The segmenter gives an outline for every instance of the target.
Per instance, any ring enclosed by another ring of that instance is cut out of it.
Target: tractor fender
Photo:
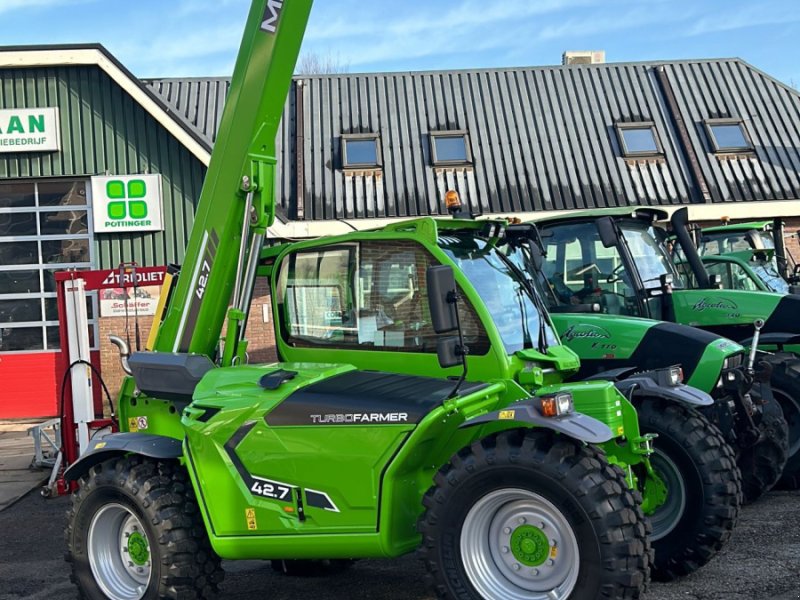
[[[641,397],[654,397],[695,407],[704,406],[710,406],[714,404],[714,399],[707,393],[693,387],[683,384],[675,386],[668,386],[662,385],[647,375],[637,375],[614,383],[617,389],[631,400]]]
[[[95,465],[115,456],[133,454],[159,459],[176,459],[181,457],[183,453],[181,440],[165,436],[139,433],[113,433],[100,438],[91,440],[89,447],[85,453],[63,473],[66,481],[75,481],[87,473]]]
[[[528,400],[515,403],[502,410],[494,411],[468,420],[461,424],[459,428],[464,428],[496,422],[505,422],[518,424],[527,427],[533,426],[547,428],[586,443],[605,443],[614,437],[610,428],[599,420],[584,414],[575,412],[559,417],[543,417],[535,405]]]

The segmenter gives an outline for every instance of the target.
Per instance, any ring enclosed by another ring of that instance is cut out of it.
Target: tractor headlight
[[[679,366],[673,366],[671,367],[657,370],[657,380],[659,384],[669,387],[675,387],[684,382],[684,376],[682,368]]]
[[[571,393],[567,392],[561,392],[556,394],[541,396],[539,397],[541,404],[540,413],[545,417],[560,417],[574,412],[574,401]]]

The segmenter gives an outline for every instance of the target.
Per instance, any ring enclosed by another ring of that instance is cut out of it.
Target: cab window
[[[298,347],[321,346],[348,349],[375,349],[390,351],[435,353],[439,336],[432,329],[428,304],[425,273],[428,267],[439,263],[420,244],[407,241],[371,241],[298,251],[287,256],[282,262],[278,287],[278,306],[282,337],[288,344]],[[474,310],[465,301],[459,307],[466,340],[472,354],[485,354],[489,348],[488,338]]]

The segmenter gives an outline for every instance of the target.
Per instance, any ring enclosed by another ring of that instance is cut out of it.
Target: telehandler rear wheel
[[[734,451],[724,439],[719,429],[695,410],[671,402],[650,398],[635,403],[642,433],[657,433],[651,464],[660,484],[666,486],[664,499],[648,516],[652,525],[651,541],[655,552],[653,578],[660,581],[669,581],[693,572],[708,562],[729,540],[737,522],[742,501],[741,475],[736,464]],[[648,480],[645,484],[644,504],[646,514],[649,500],[647,486],[656,483]]]
[[[649,579],[651,553],[647,536],[647,525],[635,495],[628,490],[622,471],[610,465],[601,451],[545,429],[508,431],[482,439],[458,453],[435,475],[435,484],[424,497],[425,512],[417,525],[423,537],[419,552],[439,599],[468,600],[553,600],[558,599],[585,600],[603,598],[640,599]]]
[[[67,546],[66,560],[71,563],[73,582],[78,586],[81,597],[90,599],[133,600],[157,598],[215,598],[223,575],[219,557],[212,551],[186,472],[176,463],[155,461],[136,456],[111,459],[95,466],[81,479],[79,489],[74,493],[65,534]]]

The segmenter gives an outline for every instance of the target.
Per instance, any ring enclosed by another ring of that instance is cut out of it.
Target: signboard
[[[120,270],[92,271],[88,287],[95,287],[99,289],[100,315],[105,317],[132,316],[150,316],[155,315],[165,271],[164,267],[156,267],[144,268],[136,267],[134,280],[134,273],[128,272],[123,274],[123,281],[120,282]]]
[[[35,109],[6,109],[0,110],[0,153],[58,151],[60,147],[59,113],[57,108],[39,108]]]
[[[95,176],[91,178],[94,227],[95,233],[151,231],[163,231],[162,211],[161,175],[127,175],[125,176]]]

